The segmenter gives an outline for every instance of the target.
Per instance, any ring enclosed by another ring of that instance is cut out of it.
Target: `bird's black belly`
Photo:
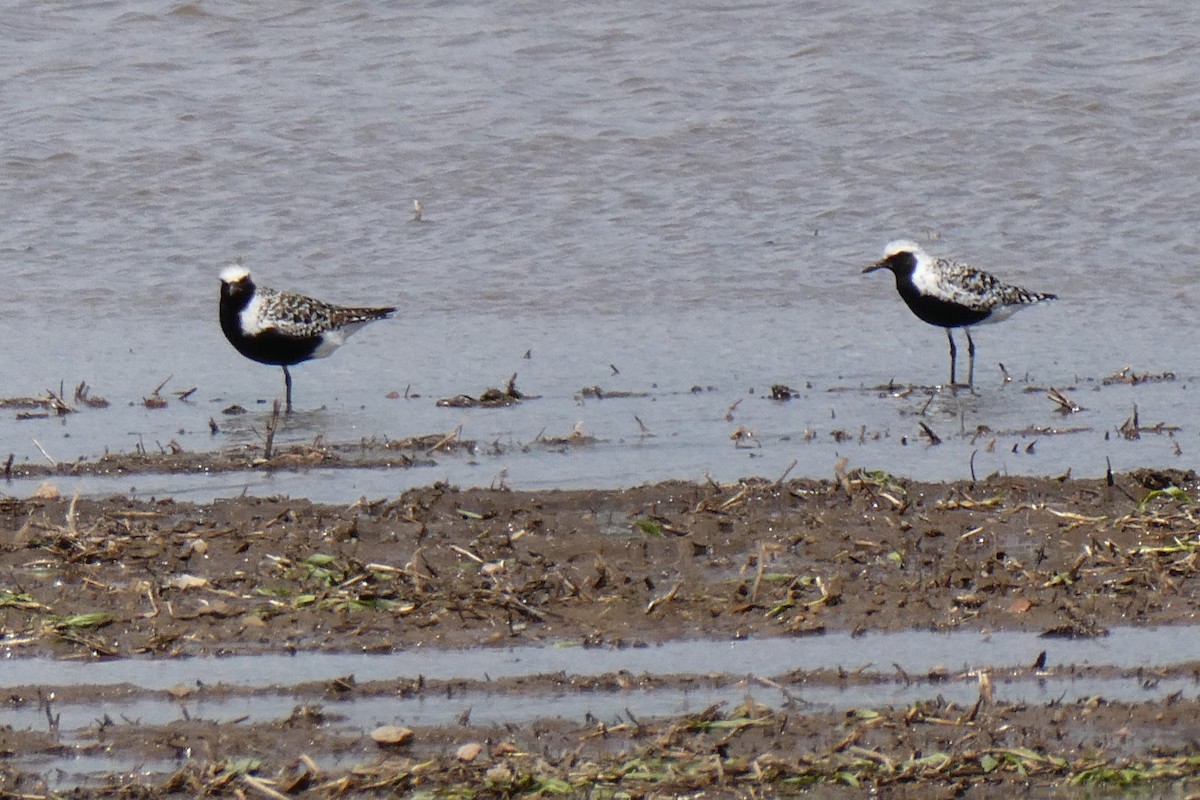
[[[920,293],[911,287],[900,285],[900,294],[912,312],[923,321],[933,325],[950,328],[976,324],[988,318],[992,312],[975,310],[957,303],[951,302]]]
[[[321,336],[299,338],[281,335],[270,331],[250,337],[238,334],[231,335],[227,330],[226,336],[240,354],[252,360],[265,364],[285,366],[299,363],[311,358],[321,342]]]

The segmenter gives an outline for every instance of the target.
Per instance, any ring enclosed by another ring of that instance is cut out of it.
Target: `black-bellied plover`
[[[392,307],[369,307],[349,308],[336,306],[302,295],[255,285],[248,270],[239,264],[227,266],[220,274],[220,325],[227,339],[245,357],[261,363],[282,366],[285,378],[286,412],[292,412],[292,380],[288,367],[310,359],[326,357],[343,344],[350,335],[369,322],[388,317],[396,310]]]
[[[973,385],[975,348],[970,333],[970,326],[1003,320],[1022,308],[1035,303],[1056,298],[1054,294],[1033,292],[1003,283],[992,275],[969,265],[930,256],[917,244],[908,240],[898,240],[887,245],[882,260],[865,268],[863,274],[886,268],[893,272],[899,294],[917,317],[930,324],[946,328],[950,352],[950,385],[956,382],[956,348],[952,332],[955,327],[965,327],[968,344],[969,364],[968,385]]]

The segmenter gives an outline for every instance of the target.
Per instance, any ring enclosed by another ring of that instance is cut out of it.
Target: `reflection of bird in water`
[[[912,241],[900,240],[887,245],[882,260],[865,268],[864,273],[887,268],[894,274],[898,291],[912,312],[924,322],[946,328],[950,351],[950,384],[954,386],[956,378],[956,348],[951,329],[958,327],[966,328],[969,359],[968,385],[973,385],[975,348],[970,333],[970,326],[1003,320],[1022,308],[1035,303],[1056,298],[1054,294],[1038,293],[1002,283],[992,275],[968,265],[930,256]]]
[[[282,366],[285,378],[287,414],[292,412],[292,381],[288,367],[310,359],[326,357],[343,344],[348,337],[370,321],[389,317],[396,309],[392,307],[348,308],[334,306],[306,296],[255,285],[248,270],[236,263],[221,271],[220,314],[221,328],[229,341],[243,356],[261,363]]]

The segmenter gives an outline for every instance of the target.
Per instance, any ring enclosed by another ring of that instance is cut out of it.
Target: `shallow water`
[[[444,478],[467,484],[619,486],[667,477],[766,475],[828,475],[836,459],[924,478],[968,477],[971,452],[978,472],[1100,475],[1106,466],[1191,465],[1194,356],[1175,341],[1196,314],[1195,226],[1178,211],[1200,200],[1189,5],[1168,3],[1149,14],[1128,4],[948,7],[931,16],[913,2],[755,5],[609,3],[569,9],[532,0],[498,14],[490,4],[428,2],[384,5],[19,3],[0,12],[3,140],[0,144],[0,256],[13,290],[0,297],[0,332],[8,342],[3,396],[32,395],[85,380],[113,406],[59,420],[4,422],[2,446],[22,459],[63,461],[141,446],[202,449],[256,441],[267,400],[281,392],[280,371],[241,360],[216,326],[217,271],[239,256],[263,282],[340,302],[399,303],[399,318],[369,327],[333,357],[295,370],[298,414],[281,437],[289,441],[413,436],[463,426],[463,437],[510,446],[504,456],[441,460],[438,467],[404,474],[218,479],[218,492],[284,492],[344,499]],[[858,272],[902,234],[1063,300],[979,331],[978,396],[937,399],[924,418],[945,444],[926,447],[916,422],[924,397],[893,399],[862,387],[946,380],[946,337],[908,314],[887,277]],[[433,398],[499,386],[514,372],[523,391],[543,398],[515,409],[467,411],[434,408]],[[603,443],[571,457],[520,448],[540,434],[565,436],[577,422]],[[1079,424],[1086,434],[1002,438],[992,453],[961,435],[984,425],[996,431]],[[1137,404],[1143,422],[1181,426],[1178,433],[1125,442],[1114,432]],[[1095,391],[1096,382],[1127,365],[1179,380]],[[1086,410],[1064,421],[1030,385],[1064,387]],[[579,402],[580,387],[650,392],[648,398]],[[167,376],[168,410],[147,410],[140,403]],[[126,491],[157,479],[84,483],[86,491]],[[786,405],[761,399],[775,382],[803,391]],[[736,450],[729,436],[740,425],[756,432],[754,447]],[[219,411],[238,402],[253,415],[227,420]],[[411,222],[412,199],[424,202],[426,223]],[[880,441],[835,440],[864,430]],[[1002,387],[998,362],[1018,380]],[[170,392],[198,387],[188,404]]]
[[[452,725],[468,710],[472,725],[487,726],[530,723],[550,719],[581,721],[590,717],[612,724],[627,720],[629,712],[644,720],[698,713],[716,703],[733,708],[748,699],[776,709],[795,702],[810,712],[903,707],[937,697],[968,708],[980,695],[975,678],[933,684],[890,682],[844,687],[835,686],[787,687],[787,694],[750,680],[733,686],[538,693],[512,693],[469,690],[447,695],[425,694],[419,697],[378,696],[332,701],[318,693],[305,695],[268,693],[216,700],[179,700],[163,697],[93,702],[85,705],[55,703],[50,706],[70,744],[82,741],[74,734],[94,728],[95,721],[106,717],[134,721],[139,725],[159,726],[186,719],[257,724],[287,719],[300,703],[318,704],[337,718],[331,728],[362,734],[383,724],[430,727]],[[1005,704],[1073,703],[1097,696],[1109,702],[1156,702],[1173,695],[1190,699],[1200,693],[1196,680],[1179,678],[1157,681],[1148,686],[1141,679],[1052,677],[1011,680],[993,685],[995,700]],[[5,714],[6,722],[18,730],[43,730],[47,726],[45,709],[35,706]]]
[[[472,725],[524,724],[554,718],[579,721],[589,717],[616,725],[632,714],[645,719],[700,712],[713,704],[736,706],[748,698],[775,708],[798,702],[806,712],[902,706],[938,697],[966,708],[979,697],[975,671],[991,672],[996,702],[1018,704],[1071,703],[1096,696],[1112,702],[1155,702],[1173,695],[1188,699],[1200,692],[1196,677],[1153,677],[1156,670],[1200,660],[1200,638],[1187,628],[1121,628],[1100,639],[1048,640],[1029,633],[913,632],[725,642],[685,641],[630,648],[530,647],[462,651],[414,650],[381,655],[315,653],[164,660],[130,660],[89,663],[13,658],[0,661],[0,687],[13,697],[54,697],[56,687],[111,685],[136,689],[123,699],[49,702],[66,750],[57,757],[39,756],[17,766],[38,771],[63,770],[57,781],[69,786],[100,772],[133,770],[170,771],[173,762],[135,765],[91,754],[75,759],[70,747],[90,744],[96,720],[107,718],[146,726],[167,725],[181,718],[266,723],[286,719],[300,703],[322,705],[332,716],[326,727],[358,736],[381,724],[452,726],[469,710]],[[357,683],[424,677],[428,681],[476,681],[452,692],[427,690],[414,697],[388,693],[332,701],[322,690],[325,682],[351,674]],[[495,679],[557,674],[565,686],[571,677],[620,673],[628,675],[632,688],[620,691],[565,688],[517,691],[487,688]],[[4,721],[18,730],[43,730],[47,723],[47,709],[40,701],[7,708]],[[860,683],[794,682],[788,674],[840,668],[854,673]],[[163,690],[200,684],[254,690],[227,696],[175,698]],[[697,675],[691,685],[643,688],[647,679]],[[1028,667],[1045,650],[1045,673],[1005,672]],[[934,668],[946,671],[944,680],[920,680]],[[781,688],[758,678],[778,679]]]
[[[897,667],[917,675],[938,667],[961,672],[1029,666],[1045,650],[1047,669],[1080,666],[1148,669],[1200,661],[1200,638],[1183,626],[1161,628],[1117,628],[1104,637],[1068,640],[1043,638],[1034,633],[1014,631],[937,633],[925,631],[867,634],[834,633],[797,639],[775,638],[738,641],[682,640],[642,647],[590,648],[567,645],[554,647],[484,648],[451,651],[419,648],[379,655],[308,652],[295,655],[264,655],[155,660],[124,660],[84,662],[13,656],[0,660],[0,688],[28,685],[117,684],[129,682],[145,689],[164,689],[197,681],[255,688],[326,680],[353,673],[359,682],[421,676],[433,680],[484,680],[555,673],[591,676],[624,670],[637,674],[751,674],[771,677],[795,670],[855,670],[893,674]]]

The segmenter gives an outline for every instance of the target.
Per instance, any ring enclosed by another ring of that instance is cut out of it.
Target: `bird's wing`
[[[1029,304],[1050,297],[1004,283],[991,274],[967,264],[938,259],[938,288],[946,299],[980,312],[989,311],[1003,306]]]
[[[264,293],[258,315],[259,331],[274,331],[286,336],[300,338],[318,335],[331,328],[334,311],[334,307],[313,298],[289,292],[271,290],[269,294]]]

